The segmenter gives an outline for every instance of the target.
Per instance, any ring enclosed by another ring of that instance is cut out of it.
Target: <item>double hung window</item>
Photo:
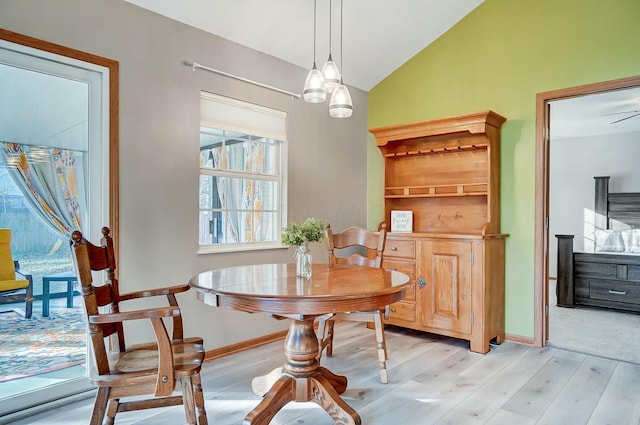
[[[280,247],[281,224],[285,222],[286,142],[286,114],[279,111],[207,93],[201,94],[200,158],[199,209],[199,238],[200,252],[231,251]]]

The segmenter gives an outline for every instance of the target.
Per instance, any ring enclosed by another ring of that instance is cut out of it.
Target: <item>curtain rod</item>
[[[191,67],[193,71],[200,69],[204,70],[228,77],[248,83],[254,85],[274,91],[284,94],[286,94],[298,99],[302,96],[301,95],[288,91],[264,84],[258,82],[234,75],[212,68],[203,65],[196,62],[190,63],[185,60],[184,64]]]

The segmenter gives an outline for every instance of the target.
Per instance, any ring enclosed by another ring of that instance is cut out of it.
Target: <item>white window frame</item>
[[[255,136],[270,138],[280,141],[278,162],[280,170],[275,176],[263,176],[248,172],[221,170],[213,170],[208,167],[200,167],[199,177],[213,175],[272,181],[276,183],[278,187],[277,191],[275,240],[266,242],[251,242],[202,244],[198,241],[198,254],[203,254],[285,248],[281,243],[280,236],[287,221],[287,157],[286,122],[287,114],[282,111],[202,91],[201,96],[201,105],[205,105],[205,102],[213,102],[218,104],[223,111],[214,113],[201,106],[201,118],[200,127],[243,133]],[[200,193],[198,199],[198,236],[200,233]],[[274,125],[274,117],[283,121]],[[257,115],[264,115],[265,121],[261,120]],[[200,183],[198,179],[198,188]]]

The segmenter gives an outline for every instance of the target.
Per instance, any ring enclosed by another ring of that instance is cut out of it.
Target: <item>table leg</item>
[[[330,384],[333,389],[339,394],[341,394],[345,392],[347,388],[347,378],[343,376],[335,374],[323,367],[319,367],[319,372],[323,379]]]
[[[332,418],[335,424],[342,425],[361,425],[361,419],[357,412],[341,399],[340,394],[346,390],[348,378],[334,374],[324,367],[320,367],[317,360],[318,342],[313,327],[314,317],[307,317],[300,320],[290,318],[289,330],[284,344],[285,364],[282,370],[282,374],[271,387],[262,400],[245,418],[244,425],[267,425],[282,407],[291,401],[302,402],[313,401],[320,405]],[[270,374],[272,379],[276,377],[275,370]]]
[[[261,397],[265,396],[265,395],[269,390],[284,373],[284,369],[282,367],[278,367],[271,371],[269,374],[255,377],[252,381],[252,389],[255,394]]]
[[[323,375],[321,374],[311,378],[312,400],[321,406],[332,418],[335,424],[342,425],[361,425],[361,419],[359,414],[342,399],[330,381]],[[345,388],[346,390],[346,381]]]
[[[266,425],[270,423],[272,418],[277,414],[279,410],[289,402],[294,400],[293,396],[295,384],[295,378],[287,375],[282,375],[274,384],[266,394],[263,399],[244,419],[243,425]]]
[[[42,316],[44,317],[48,317],[49,315],[50,289],[50,281],[47,279],[43,279],[43,285],[42,308]]]
[[[73,293],[74,287],[74,281],[67,281],[67,308],[72,308],[74,303],[73,299],[74,295]]]

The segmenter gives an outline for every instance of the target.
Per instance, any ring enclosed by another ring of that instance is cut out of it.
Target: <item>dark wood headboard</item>
[[[609,193],[609,182],[610,176],[603,176],[601,177],[594,177],[595,181],[595,198],[594,207],[596,214],[607,219],[602,223],[603,227],[607,229],[611,228],[611,223],[613,219],[635,228],[640,228],[640,192],[628,193]]]

